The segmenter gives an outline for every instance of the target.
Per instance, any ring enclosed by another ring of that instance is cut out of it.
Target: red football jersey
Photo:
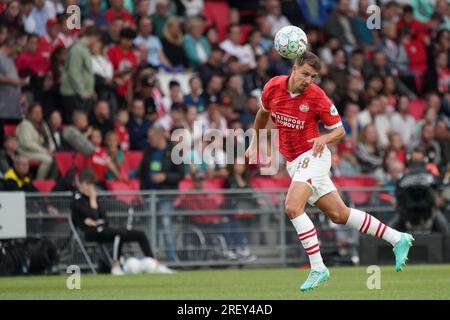
[[[273,122],[279,130],[280,153],[290,162],[294,160],[303,153],[311,149],[313,145],[309,140],[320,136],[318,124],[320,119],[324,125],[326,129],[333,129],[342,125],[341,119],[335,106],[318,85],[312,84],[300,94],[292,94],[287,89],[287,85],[289,76],[277,76],[268,81],[264,87],[261,99],[261,108],[265,111],[270,111]]]
[[[114,70],[123,71],[132,67],[137,64],[137,58],[133,51],[129,50],[128,52],[124,52],[117,44],[107,51],[107,55],[114,68]],[[120,96],[125,96],[131,77],[130,73],[121,76],[121,80],[123,81],[123,85],[117,87],[117,91]]]

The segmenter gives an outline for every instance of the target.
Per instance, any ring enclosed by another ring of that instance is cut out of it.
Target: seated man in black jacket
[[[29,160],[27,157],[19,155],[14,158],[14,166],[5,172],[3,179],[3,183],[5,191],[15,191],[36,192],[37,190],[33,185],[30,178],[29,173],[30,166],[29,164]]]
[[[120,263],[121,249],[124,242],[131,242],[135,241],[139,242],[141,249],[146,257],[152,258],[153,254],[147,237],[144,232],[140,231],[123,229],[112,228],[108,226],[108,219],[104,210],[97,200],[97,194],[95,189],[96,177],[94,172],[89,168],[81,171],[79,175],[79,192],[75,193],[75,197],[71,204],[72,218],[75,225],[83,231],[87,241],[104,242],[113,242],[113,265],[111,271],[112,275],[122,275],[124,274],[121,268]],[[157,271],[163,273],[173,273],[170,269],[158,263]]]

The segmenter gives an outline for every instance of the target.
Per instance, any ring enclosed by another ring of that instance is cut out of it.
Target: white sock
[[[378,237],[389,242],[394,246],[401,238],[401,233],[398,231],[389,227],[374,217],[367,213],[353,208],[351,208],[349,217],[346,225],[363,233]]]
[[[318,241],[317,232],[312,222],[306,213],[304,213],[299,216],[291,220],[291,221],[295,228],[302,245],[308,255],[312,271],[313,270],[322,271],[326,269],[326,267],[323,262],[321,255]]]

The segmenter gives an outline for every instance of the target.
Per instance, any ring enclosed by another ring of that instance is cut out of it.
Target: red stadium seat
[[[55,180],[35,180],[34,179],[33,184],[39,192],[44,193],[50,193],[56,184]]]
[[[377,183],[376,179],[370,176],[364,176],[346,177],[340,176],[342,177],[332,177],[332,179],[335,184],[337,188],[342,188],[346,187],[350,188],[367,187],[376,187]],[[349,191],[348,193],[355,205],[363,205],[367,203],[370,199],[372,192],[370,191]]]
[[[5,124],[4,127],[4,134],[7,135],[15,135],[15,132],[18,125],[16,124]]]
[[[204,5],[204,15],[206,19],[206,27],[213,26],[217,30],[219,43],[225,39],[227,34],[228,20],[229,4],[225,1],[206,1]]]
[[[125,192],[140,191],[140,185],[139,180],[135,179],[125,181],[111,180],[106,180],[106,186],[109,191],[116,192],[127,191]],[[141,195],[116,195],[117,200],[124,202],[130,205],[141,205],[145,202]]]
[[[55,160],[62,177],[63,176],[64,177],[71,168],[72,168],[74,160],[74,154],[73,152],[65,151],[59,151],[54,153]]]
[[[141,151],[128,151],[124,153],[124,163],[123,163],[121,168],[121,172],[127,176],[131,176],[132,177],[136,176],[136,173],[138,169],[143,158],[143,152]]]
[[[409,112],[414,118],[417,121],[421,119],[425,110],[425,104],[424,100],[420,99],[410,100]]]
[[[290,187],[291,180],[289,176],[283,177],[261,176],[257,176],[250,178],[250,185],[255,189],[286,189]],[[269,196],[272,204],[277,205],[279,201],[278,193],[270,193]]]
[[[225,179],[223,178],[209,178],[204,181],[204,190],[219,190],[224,188],[225,184]],[[178,189],[181,191],[185,190],[185,191],[194,189],[194,184],[192,180],[193,179],[186,179],[188,178],[181,180],[179,183]],[[214,194],[214,197],[217,197],[217,203],[222,204],[225,202],[225,195],[223,194]],[[180,204],[181,198],[178,196],[175,200],[174,205],[177,206]]]

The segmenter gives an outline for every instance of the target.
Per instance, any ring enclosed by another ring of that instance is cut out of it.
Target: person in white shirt
[[[401,136],[405,145],[409,145],[416,137],[416,122],[414,118],[409,114],[409,98],[405,96],[400,96],[398,100],[397,107],[397,112],[394,112],[391,118],[391,126],[393,130],[398,132]]]
[[[241,34],[240,26],[236,24],[228,26],[228,38],[220,44],[220,48],[226,52],[228,56],[236,56],[240,62],[242,71],[248,71],[251,67],[252,64],[255,65],[254,57],[253,52],[250,46],[244,46],[240,44]]]
[[[365,110],[360,112],[358,115],[358,119],[360,127],[363,128],[368,124],[373,123],[376,129],[377,137],[378,142],[381,147],[386,147],[389,143],[388,134],[391,129],[391,123],[388,116],[385,111],[386,107],[386,103],[384,100],[385,96],[375,96],[370,99]]]
[[[267,13],[268,13],[267,17],[270,22],[272,26],[272,36],[276,36],[274,35],[282,28],[286,26],[292,25],[292,24],[281,12],[281,8],[279,0],[266,0],[265,5]]]

